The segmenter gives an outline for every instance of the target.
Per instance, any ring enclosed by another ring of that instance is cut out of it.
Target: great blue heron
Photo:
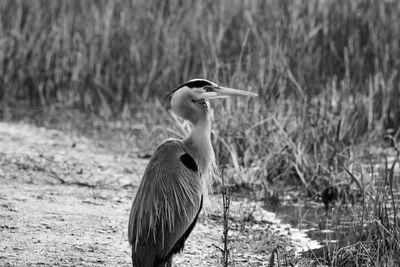
[[[211,121],[209,113],[209,99],[233,96],[257,96],[256,93],[223,87],[204,79],[193,79],[180,86],[172,92],[171,106],[174,113],[182,118],[191,122],[192,130],[189,136],[184,140],[169,139],[163,142],[156,150],[147,166],[131,208],[128,231],[129,241],[132,248],[132,266],[148,267],[159,266],[172,266],[172,256],[183,249],[185,242],[195,225],[203,204],[203,196],[207,196],[208,182],[212,172],[215,157],[211,142]]]

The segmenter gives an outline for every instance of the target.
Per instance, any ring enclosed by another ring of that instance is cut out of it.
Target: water
[[[319,242],[323,245],[335,245],[341,247],[349,245],[353,242],[356,237],[354,235],[355,231],[355,227],[358,227],[357,222],[361,220],[361,208],[357,206],[350,208],[343,205],[338,207],[332,208],[327,211],[323,205],[305,205],[281,205],[278,209],[276,213],[279,219],[307,233],[308,237]]]
[[[387,219],[392,225],[395,221],[394,217],[397,217],[397,224],[400,218],[397,215],[400,209],[400,177],[397,172],[393,177],[393,183],[390,183],[388,178],[381,174],[379,177],[372,177],[369,174],[370,184],[366,184],[365,202],[363,206],[361,191],[353,202],[346,202],[338,201],[333,205],[329,205],[327,209],[324,205],[315,203],[287,204],[280,205],[276,210],[277,217],[284,223],[288,223],[294,227],[300,229],[306,233],[308,237],[319,242],[322,245],[322,249],[307,252],[308,257],[314,258],[316,257],[320,258],[327,254],[333,247],[338,248],[346,247],[354,244],[366,238],[368,230],[368,225],[376,222],[373,220],[379,220],[378,212],[385,212],[383,218]]]
[[[339,189],[339,197],[334,205],[325,206],[317,203],[285,204],[278,206],[276,211],[278,218],[287,223],[306,232],[310,238],[318,241],[322,244],[328,246],[332,245],[342,247],[350,245],[360,240],[356,233],[362,234],[365,227],[369,223],[368,219],[372,220],[376,218],[377,206],[382,205],[387,207],[381,210],[387,211],[387,216],[393,223],[393,219],[400,210],[400,165],[398,152],[391,148],[381,151],[377,149],[368,157],[360,158],[361,164],[352,164],[348,167],[355,178],[352,178],[346,173],[344,183],[344,190]],[[363,190],[365,202],[363,206]],[[341,199],[344,195],[345,201]]]

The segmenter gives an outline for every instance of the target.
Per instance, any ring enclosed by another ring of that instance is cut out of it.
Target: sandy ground
[[[0,266],[130,266],[130,249],[127,238],[127,228],[130,206],[147,161],[134,156],[113,153],[97,146],[89,139],[71,134],[24,124],[0,122]],[[231,259],[235,266],[268,266],[271,252],[276,247],[285,255],[293,255],[296,245],[290,240],[291,230],[281,226],[252,203],[233,202],[231,210],[232,215],[230,237]],[[221,253],[218,247],[222,247],[221,196],[214,196],[213,205],[207,215],[202,214],[194,231],[188,239],[183,253],[175,257],[175,266],[220,266]]]

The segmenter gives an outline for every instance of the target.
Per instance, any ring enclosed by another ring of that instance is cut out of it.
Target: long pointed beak
[[[234,96],[240,96],[255,97],[259,95],[257,94],[249,91],[245,91],[226,87],[218,86],[214,86],[210,87],[207,87],[205,92],[198,95],[198,99],[209,99],[224,98]]]

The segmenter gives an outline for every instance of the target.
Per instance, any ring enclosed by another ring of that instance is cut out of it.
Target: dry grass
[[[312,194],[324,186],[350,157],[351,147],[360,143],[372,133],[383,135],[386,129],[397,131],[399,124],[400,109],[398,104],[400,52],[398,43],[400,4],[396,1],[237,1],[165,1],[161,4],[155,2],[118,0],[114,1],[47,1],[12,0],[0,2],[0,85],[3,117],[7,115],[7,106],[13,106],[18,100],[27,100],[33,106],[67,106],[98,114],[106,119],[120,117],[127,119],[143,120],[142,111],[156,99],[189,78],[204,77],[230,86],[257,91],[260,95],[259,100],[229,101],[215,104],[217,122],[214,131],[214,141],[220,163],[230,163],[245,183],[286,181],[302,185]],[[150,105],[149,121],[161,115]],[[161,119],[165,121],[166,113],[162,112]]]

